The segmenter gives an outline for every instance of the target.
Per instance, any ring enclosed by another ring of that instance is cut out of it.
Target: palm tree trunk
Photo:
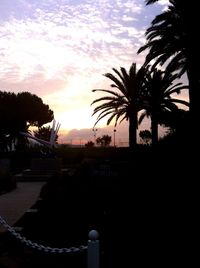
[[[190,146],[194,148],[196,147],[196,139],[193,138],[196,136],[197,129],[197,125],[199,121],[199,109],[200,91],[200,85],[199,80],[194,73],[190,70],[188,73],[189,86],[189,90],[190,112],[190,123],[188,127],[190,131],[189,139],[187,143],[195,146]]]
[[[152,115],[151,118],[151,123],[152,139],[152,146],[155,147],[157,145],[158,141],[158,126],[157,122],[156,115]]]
[[[182,6],[182,11],[184,27],[186,32],[187,39],[186,40],[186,45],[187,51],[186,49],[187,67],[187,73],[189,84],[189,90],[190,112],[190,119],[191,124],[190,126],[192,135],[195,135],[196,129],[196,124],[199,120],[199,111],[200,89],[200,51],[199,49],[200,45],[200,41],[197,37],[196,39],[196,35],[193,30],[199,21],[199,10],[194,8],[194,6],[187,5],[187,1],[179,1]],[[191,135],[191,141],[194,141],[193,137]],[[190,17],[190,20],[187,19]]]
[[[132,149],[136,147],[137,143],[137,124],[138,126],[137,119],[137,112],[135,112],[130,116],[129,121],[129,147]]]
[[[199,111],[200,89],[199,76],[198,78],[192,70],[189,70],[188,73],[189,87],[189,91],[190,107],[190,111],[193,117],[198,115],[199,118],[198,111]]]
[[[155,147],[157,145],[158,141],[158,125],[157,114],[154,112],[152,112],[151,119],[151,127],[152,143],[152,147]]]
[[[200,90],[200,67],[199,69],[200,52],[195,53],[193,49],[195,49],[191,47],[188,53],[188,66],[187,73],[189,84],[189,92],[190,112],[190,125],[191,135],[190,140],[194,142],[193,136],[194,138],[196,131],[196,125],[199,121],[199,110]]]

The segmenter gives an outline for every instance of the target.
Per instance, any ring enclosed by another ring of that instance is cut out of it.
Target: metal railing
[[[0,216],[0,225],[1,225],[13,236],[22,243],[31,248],[42,252],[49,253],[59,254],[62,253],[74,253],[81,252],[85,250],[87,250],[87,268],[99,268],[99,241],[98,239],[99,235],[97,231],[95,230],[91,230],[88,235],[88,239],[87,246],[81,245],[79,247],[59,248],[55,248],[42,245],[34,242],[30,240],[23,236],[19,233],[12,227]]]

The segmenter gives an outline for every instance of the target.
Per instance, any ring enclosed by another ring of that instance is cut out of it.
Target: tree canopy
[[[98,137],[96,140],[96,143],[102,147],[106,147],[109,146],[112,140],[111,136],[107,135],[103,135],[102,137]]]
[[[28,92],[21,92],[16,94],[11,92],[0,91],[0,143],[4,148],[8,146],[10,147],[13,142],[19,137],[19,133],[20,131],[24,132],[28,131],[30,126],[42,127],[42,125],[52,121],[54,117],[54,114],[47,104],[44,104],[42,99],[36,95]]]

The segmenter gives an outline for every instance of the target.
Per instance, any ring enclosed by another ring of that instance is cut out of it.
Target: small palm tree
[[[151,117],[152,144],[155,145],[158,140],[158,126],[160,118],[164,112],[169,111],[167,112],[172,112],[178,109],[178,106],[175,104],[180,104],[184,105],[189,106],[188,102],[183,100],[172,97],[174,94],[178,94],[184,89],[188,88],[188,86],[183,84],[179,82],[174,84],[174,81],[178,78],[178,74],[173,74],[170,69],[166,69],[164,72],[155,68],[150,70],[147,65],[146,72],[146,87],[143,93],[143,100],[144,110],[139,119],[139,123],[141,123],[145,116]]]
[[[103,102],[96,107],[92,115],[99,113],[95,125],[103,118],[107,116],[110,116],[107,121],[108,126],[111,122],[111,121],[115,119],[115,127],[118,123],[120,123],[125,119],[129,121],[129,145],[131,148],[135,146],[137,142],[136,134],[137,134],[138,119],[137,117],[138,113],[141,109],[140,100],[140,92],[144,83],[144,69],[141,67],[137,72],[136,67],[136,63],[133,63],[130,68],[128,73],[125,68],[121,67],[119,72],[116,68],[112,69],[117,76],[110,73],[106,73],[105,76],[110,79],[114,83],[110,85],[112,89],[109,90],[105,89],[94,89],[93,92],[98,92],[108,93],[108,95],[97,99],[93,101],[91,105],[101,102]]]
[[[34,131],[34,135],[36,138],[41,139],[45,141],[50,141],[51,136],[51,132],[52,130],[50,126],[44,127],[45,126],[41,127],[38,127],[38,129]],[[55,140],[57,144],[58,137],[57,133],[55,139]]]

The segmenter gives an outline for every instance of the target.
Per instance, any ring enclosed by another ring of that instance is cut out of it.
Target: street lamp
[[[115,146],[115,136],[116,130],[115,127],[113,131],[114,133],[114,148]]]
[[[93,128],[92,130],[94,133],[94,143],[96,143],[96,135],[97,129]]]

